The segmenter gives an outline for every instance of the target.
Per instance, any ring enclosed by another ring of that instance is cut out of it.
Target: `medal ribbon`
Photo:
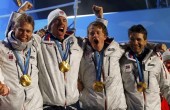
[[[104,51],[102,49],[101,53],[100,53],[96,51],[95,54],[95,59],[96,73],[96,80],[99,81],[101,80],[101,73],[103,62]]]
[[[144,82],[143,73],[143,72],[141,68],[142,68],[139,61],[136,56],[135,54],[134,57],[137,63],[138,70],[139,80],[140,82]]]
[[[56,40],[55,43],[56,43],[59,50],[60,54],[62,58],[62,61],[66,61],[66,59],[67,59],[70,47],[69,39],[66,44],[66,50],[62,50],[62,46],[60,44],[58,40]]]
[[[69,40],[67,41],[66,46],[66,50],[62,49],[62,46],[61,46],[59,41],[57,40],[55,40],[55,42],[59,50],[62,60],[62,61],[66,61],[67,59],[70,47],[70,43]],[[66,86],[65,84],[65,97],[67,97],[67,93]],[[65,74],[64,76],[65,81],[67,84],[67,81],[65,77]],[[67,103],[66,99],[65,102],[65,108],[67,104]]]
[[[22,72],[23,72],[23,75],[26,75],[28,71],[28,66],[30,58],[31,50],[30,48],[27,53],[26,61],[25,65],[23,64],[19,55],[17,51],[14,50],[13,53],[14,51],[14,55],[15,55],[17,60]]]

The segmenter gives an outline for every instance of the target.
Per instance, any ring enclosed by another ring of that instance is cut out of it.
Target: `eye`
[[[88,33],[92,36],[94,36],[94,32],[92,32]]]
[[[31,31],[30,30],[26,30],[27,33],[31,33]]]
[[[24,32],[25,31],[21,28],[18,28],[19,33],[20,32]]]
[[[54,18],[53,23],[59,22],[59,19],[55,19]]]
[[[138,41],[139,41],[143,40],[140,38],[135,39]]]
[[[130,37],[130,41],[135,41],[134,37]]]
[[[67,20],[65,19],[63,19],[63,22],[67,22]]]

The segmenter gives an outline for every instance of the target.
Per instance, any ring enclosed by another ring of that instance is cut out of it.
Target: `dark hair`
[[[18,27],[22,24],[26,22],[27,23],[31,24],[33,28],[34,31],[34,24],[35,26],[34,19],[32,17],[26,14],[23,14],[19,16],[16,20],[14,24],[14,28],[17,27]]]
[[[104,35],[108,36],[108,32],[107,28],[103,23],[98,21],[93,21],[95,22],[92,22],[88,25],[87,30],[87,36],[89,33],[89,29],[91,26],[95,26],[96,27],[101,28],[104,34]]]
[[[147,30],[140,24],[137,25],[134,25],[128,29],[128,35],[129,37],[131,33],[142,33],[144,36],[145,41],[147,38]]]

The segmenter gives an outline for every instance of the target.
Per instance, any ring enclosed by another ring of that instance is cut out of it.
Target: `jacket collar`
[[[115,43],[115,42],[113,38],[108,38],[105,40],[104,49],[104,55],[109,55],[115,51],[116,48],[115,45],[116,47]],[[90,51],[94,52],[95,51],[92,47],[88,39],[86,38],[87,45],[86,45],[85,49],[86,51]]]
[[[13,47],[13,49],[18,51],[22,51],[27,52],[31,47],[33,42],[32,38],[30,41],[26,42],[27,43],[22,42],[15,37],[14,34],[13,30],[8,33],[8,37],[3,41],[8,42],[12,49]]]
[[[142,61],[143,64],[146,64],[152,56],[153,54],[153,50],[152,49],[148,49],[148,51]],[[136,61],[135,59],[132,51],[128,51],[125,53],[125,57],[130,60],[133,61],[137,62]]]

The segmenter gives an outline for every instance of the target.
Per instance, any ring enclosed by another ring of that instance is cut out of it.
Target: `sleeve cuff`
[[[96,21],[102,22],[107,28],[108,22],[106,19],[102,18],[96,18]]]

